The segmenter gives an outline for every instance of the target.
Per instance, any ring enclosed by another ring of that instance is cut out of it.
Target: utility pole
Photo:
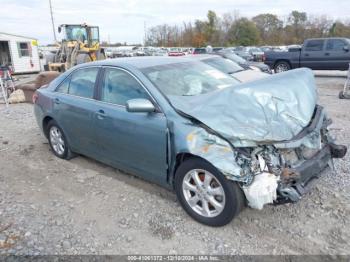
[[[147,36],[147,28],[146,21],[144,21],[144,46],[146,46]]]
[[[54,37],[55,42],[57,42],[56,34],[55,29],[54,21],[53,16],[52,5],[51,0],[49,0],[50,11],[52,24],[53,31]]]

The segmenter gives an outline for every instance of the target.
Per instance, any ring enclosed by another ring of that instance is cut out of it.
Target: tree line
[[[182,25],[173,25],[163,24],[152,27],[147,30],[145,36],[145,46],[173,47],[182,46],[200,47],[209,45],[214,46],[236,46],[273,45],[282,45],[301,44],[306,38],[321,37],[350,37],[350,21],[342,21],[330,19],[326,16],[309,16],[306,12],[292,11],[284,20],[276,15],[268,13],[260,14],[250,19],[246,17],[241,17],[237,11],[219,16],[213,11],[209,10],[205,20],[196,20],[193,22],[183,22]]]

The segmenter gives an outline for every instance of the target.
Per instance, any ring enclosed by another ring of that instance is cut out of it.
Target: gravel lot
[[[50,152],[48,143],[41,134],[33,116],[32,105],[26,104],[12,105],[8,114],[4,113],[4,105],[0,105],[0,254],[250,254],[350,254],[349,244],[350,240],[350,158],[348,153],[345,159],[335,161],[335,171],[326,170],[313,189],[299,203],[276,206],[267,206],[261,211],[246,208],[233,222],[223,228],[211,228],[200,224],[191,219],[181,208],[174,194],[157,186],[81,156],[68,161],[58,159]],[[338,100],[338,93],[346,79],[319,77],[317,81],[319,89],[320,103],[326,107],[333,120],[332,131],[341,143],[350,146],[350,100]]]

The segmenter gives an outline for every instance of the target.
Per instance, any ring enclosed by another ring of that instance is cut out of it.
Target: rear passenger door
[[[347,70],[349,67],[350,60],[349,43],[344,39],[328,39],[326,45],[325,55],[328,59],[327,60],[329,69],[343,70]],[[348,51],[346,51],[346,47],[348,47]]]
[[[97,108],[94,100],[95,94],[95,87],[99,71],[99,67],[90,67],[88,68],[82,68],[75,71],[59,85],[57,89],[53,107],[56,120],[63,130],[67,137],[69,143],[72,149],[77,152],[91,156],[94,154],[95,135],[92,125],[93,114]]]
[[[300,63],[301,67],[307,67],[311,69],[317,70],[324,69],[326,65],[326,58],[324,52],[324,48],[325,40],[323,39],[311,39],[313,40],[308,40],[303,48],[300,57]]]

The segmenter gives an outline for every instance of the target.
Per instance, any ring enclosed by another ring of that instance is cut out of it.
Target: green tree
[[[216,45],[218,41],[218,26],[218,18],[215,12],[210,10],[209,10],[207,14],[207,18],[208,20],[205,24],[205,38],[206,38],[208,42],[207,44]]]
[[[259,31],[254,23],[246,18],[241,18],[239,19],[233,23],[229,31],[229,41],[233,44],[246,46],[259,44],[260,40],[260,38]]]
[[[289,34],[291,38],[292,43],[302,43],[305,37],[304,36],[307,19],[307,15],[306,12],[300,12],[295,10],[294,9],[289,16],[288,20],[290,27]]]
[[[265,13],[267,14],[260,14],[252,18],[252,20],[255,24],[257,28],[259,31],[261,39],[264,44],[279,44],[281,41],[281,34],[280,34],[283,27],[283,21],[279,20],[277,16],[273,14]]]

